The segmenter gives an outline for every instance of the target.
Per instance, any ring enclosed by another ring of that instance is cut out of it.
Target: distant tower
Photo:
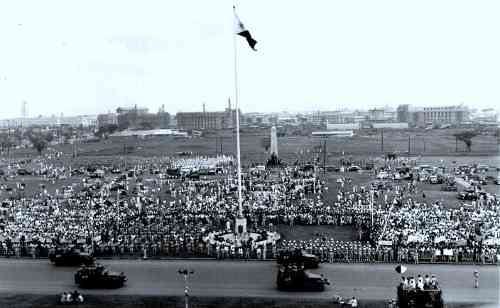
[[[25,101],[22,102],[21,111],[21,116],[22,118],[26,118],[28,117],[27,102]]]
[[[206,111],[206,106],[204,105],[206,105],[204,101],[203,103],[203,113],[207,112]]]

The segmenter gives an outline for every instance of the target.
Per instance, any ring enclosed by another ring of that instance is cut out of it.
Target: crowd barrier
[[[81,251],[92,252],[96,258],[128,258],[132,259],[145,258],[151,259],[174,258],[206,258],[222,260],[230,259],[263,260],[270,260],[275,259],[281,247],[270,244],[253,248],[245,247],[238,249],[227,246],[218,248],[214,245],[201,245],[197,247],[188,247],[174,248],[167,246],[137,244],[132,246],[116,245],[94,246],[94,248],[80,246]],[[312,249],[304,248],[305,252],[317,255],[322,263],[392,263],[417,264],[421,263],[452,264],[493,264],[500,265],[500,251],[480,254],[469,252],[461,252],[453,248],[451,255],[436,254],[429,251],[420,252],[399,250],[396,254],[393,249],[345,250]],[[50,253],[53,249],[46,246],[14,243],[9,249],[0,243],[0,257],[17,258],[48,258]]]

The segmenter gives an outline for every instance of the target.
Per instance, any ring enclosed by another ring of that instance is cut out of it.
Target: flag
[[[255,51],[256,51],[255,46],[258,42],[251,36],[250,32],[246,29],[244,25],[239,18],[234,10],[235,33],[245,38],[247,41],[250,47]]]
[[[404,266],[400,264],[401,265],[396,266],[395,271],[401,274],[403,274],[405,271],[406,273],[407,268]]]

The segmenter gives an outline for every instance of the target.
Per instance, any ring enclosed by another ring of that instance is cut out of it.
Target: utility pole
[[[189,308],[189,290],[188,281],[189,275],[193,275],[194,273],[194,271],[193,270],[189,270],[186,268],[182,268],[178,270],[178,273],[184,277],[184,281],[185,287],[184,286],[185,302],[185,308]]]
[[[373,231],[374,219],[373,207],[374,205],[374,191],[372,188],[370,191],[370,207],[371,223],[371,227]]]
[[[323,177],[326,178],[326,156],[327,158],[326,151],[326,144],[327,138],[325,138],[323,142]]]
[[[384,132],[382,127],[381,130],[381,152],[384,153]]]
[[[456,139],[456,145],[455,152],[458,152],[458,137],[454,138]]]
[[[411,145],[411,137],[409,134],[408,139],[408,158],[410,157]]]

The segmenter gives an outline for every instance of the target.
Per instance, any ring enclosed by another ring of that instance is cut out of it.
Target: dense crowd
[[[233,158],[225,156],[213,157],[166,157],[159,159],[143,160],[123,166],[70,166],[60,162],[57,153],[49,157],[32,162],[34,176],[56,185],[72,180],[73,184],[51,192],[41,188],[31,195],[13,193],[25,189],[24,177],[11,173],[21,165],[10,163],[3,179],[0,212],[0,255],[46,256],[50,250],[60,246],[75,246],[99,256],[142,256],[242,258],[273,258],[279,249],[301,249],[318,255],[323,262],[402,262],[447,261],[464,262],[469,261],[498,262],[500,230],[499,200],[493,195],[483,195],[471,206],[448,208],[437,202],[418,202],[420,175],[408,181],[378,181],[364,186],[351,183],[350,177],[338,177],[335,193],[327,191],[332,188],[308,165],[283,167],[270,170],[263,168],[245,168],[243,175],[243,214],[247,219],[248,231],[259,235],[258,239],[250,239],[237,243],[225,240],[222,235],[233,233],[237,209],[237,182]],[[308,240],[268,240],[271,232],[283,225],[352,225],[357,231],[357,241],[340,241],[327,235]],[[404,165],[403,161],[394,160],[385,164],[384,171],[391,172]],[[183,171],[173,175],[167,171],[175,168]],[[201,172],[208,169],[216,171],[208,176]],[[198,178],[192,179],[190,175],[197,172]],[[6,190],[16,181],[15,189]]]

